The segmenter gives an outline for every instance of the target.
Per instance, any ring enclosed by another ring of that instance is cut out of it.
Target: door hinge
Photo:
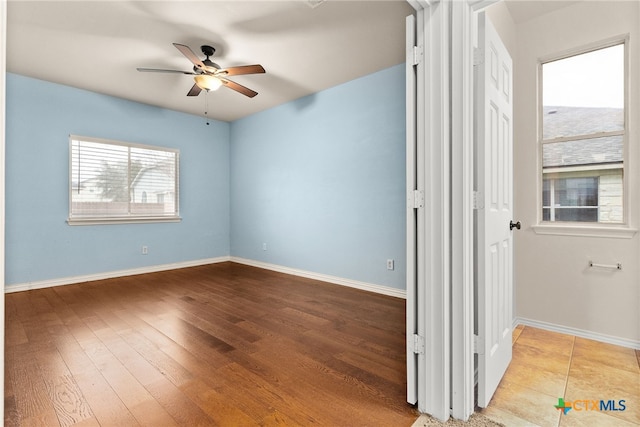
[[[412,65],[417,65],[422,62],[423,54],[423,46],[419,45],[421,46],[413,46],[413,60]]]
[[[483,209],[484,207],[484,201],[481,193],[477,191],[473,191],[473,198],[472,203],[474,211],[475,210]]]
[[[420,190],[414,190],[413,193],[413,207],[414,209],[423,208],[424,206],[424,192]]]
[[[424,354],[425,352],[425,342],[424,337],[421,336],[417,334],[413,334],[413,353],[416,354]]]
[[[474,334],[473,339],[473,349],[475,354],[484,354],[484,338]]]
[[[474,47],[473,54],[473,65],[476,66],[484,63],[484,49],[480,48]]]

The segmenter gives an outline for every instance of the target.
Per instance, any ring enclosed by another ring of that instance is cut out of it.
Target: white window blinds
[[[179,220],[179,205],[178,176],[179,150],[84,137],[71,135],[70,140],[70,210],[68,222],[74,224]]]

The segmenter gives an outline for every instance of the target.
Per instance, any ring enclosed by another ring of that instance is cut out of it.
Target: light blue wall
[[[404,65],[399,65],[234,122],[231,126],[231,255],[400,289],[405,289],[405,91]],[[396,268],[393,272],[386,269],[386,259],[395,259]]]
[[[230,250],[229,217],[229,123],[212,121],[209,127],[202,118],[12,74],[7,74],[6,196],[6,285],[209,258],[228,255]],[[179,223],[88,226],[69,226],[65,221],[68,215],[69,134],[73,134],[176,148],[180,150],[180,209],[183,220]],[[141,245],[149,246],[149,255],[141,255]]]
[[[6,285],[18,284],[230,255],[401,289],[405,287],[404,210],[405,149],[404,67],[399,65],[229,124],[212,120],[208,127],[202,118],[12,74],[7,75],[6,214]],[[180,196],[182,223],[87,226],[69,226],[65,221],[68,215],[68,134],[74,134],[176,148],[181,149]],[[395,271],[386,270],[386,259],[395,259]],[[141,255],[141,245],[149,246],[149,255]]]

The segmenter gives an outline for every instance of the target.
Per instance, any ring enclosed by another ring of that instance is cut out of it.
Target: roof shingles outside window
[[[624,129],[624,110],[617,108],[558,107],[545,106],[543,110],[544,139],[551,138],[582,135],[591,135],[601,132],[619,131]],[[623,137],[619,135],[544,144],[543,155],[543,168],[618,163],[623,163]],[[607,125],[603,129],[603,123]]]

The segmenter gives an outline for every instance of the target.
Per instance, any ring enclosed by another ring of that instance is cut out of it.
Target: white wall
[[[500,1],[485,9],[486,13],[512,58],[515,59],[517,51],[517,27],[506,5],[506,1]]]
[[[531,227],[537,222],[539,189],[538,179],[537,112],[537,62],[540,58],[625,34],[630,34],[630,92],[628,134],[629,149],[625,171],[629,183],[630,225],[637,228],[640,224],[640,156],[638,127],[640,123],[640,1],[585,1],[517,25],[517,53],[514,57],[514,108],[515,218],[523,222],[523,229],[515,234],[515,315],[520,318],[547,323],[552,327],[582,330],[596,336],[618,338],[624,343],[640,347],[640,238],[637,232],[632,238],[561,236],[537,234]],[[623,271],[600,271],[588,268],[588,260],[600,263],[622,263]]]

